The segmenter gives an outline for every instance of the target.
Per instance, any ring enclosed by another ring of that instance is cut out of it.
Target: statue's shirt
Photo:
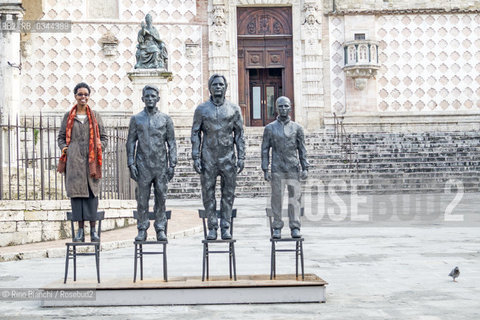
[[[156,110],[151,114],[144,110],[130,118],[129,131],[127,139],[127,150],[128,166],[134,164],[143,166],[149,169],[160,169],[165,170],[169,167],[175,167],[177,162],[176,146],[173,122],[169,116]]]
[[[237,152],[238,159],[245,159],[245,145],[243,131],[243,121],[239,107],[226,100],[220,105],[216,105],[210,100],[196,107],[193,122],[191,139],[192,145],[192,158],[195,160],[201,158],[203,165],[213,165],[235,161],[235,154],[234,149],[236,146]]]
[[[306,158],[306,152],[303,128],[298,124],[292,121],[291,122],[289,116],[284,122],[280,121],[279,118],[265,127],[263,136],[262,147],[262,170],[267,171],[269,166],[270,158],[270,148],[272,151],[272,155],[271,172],[281,172],[285,173],[292,172],[298,172],[300,165],[303,170],[308,170],[309,164]]]

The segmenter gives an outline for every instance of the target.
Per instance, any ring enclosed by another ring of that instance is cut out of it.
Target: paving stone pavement
[[[0,262],[15,260],[32,259],[30,258],[65,257],[65,242],[71,241],[71,238],[67,239],[25,244],[0,248]],[[168,235],[170,239],[176,239],[198,233],[202,230],[201,221],[197,219],[198,215],[197,211],[180,208],[175,208],[168,225]],[[101,232],[102,242],[101,246],[102,251],[133,246],[133,240],[138,233],[136,225],[132,225],[127,227]],[[148,240],[155,240],[155,232],[152,226],[148,231]],[[87,235],[85,240],[89,241],[89,236]]]
[[[386,195],[357,199],[347,196],[327,198],[322,211],[329,213],[332,218],[321,221],[308,213],[303,219],[302,232],[305,238],[305,272],[316,274],[327,281],[327,302],[322,304],[283,304],[227,305],[74,308],[41,308],[39,301],[0,301],[0,313],[4,319],[44,318],[61,319],[73,318],[132,319],[147,319],[168,317],[174,319],[417,319],[425,320],[444,319],[480,319],[480,305],[478,301],[480,290],[480,225],[479,220],[480,194],[464,194],[462,199],[452,207],[453,195],[409,196],[397,213],[380,221],[374,211],[382,207],[373,204],[383,203],[385,207],[396,209],[398,202],[389,207],[393,197]],[[238,274],[267,274],[269,270],[269,233],[264,211],[266,199],[235,199],[238,210],[235,229]],[[64,257],[4,262],[0,264],[0,288],[37,288],[62,279],[64,270]],[[201,276],[201,233],[173,240],[169,243],[169,276]],[[133,248],[122,248],[103,252],[101,259],[101,279],[129,278],[133,277]],[[78,261],[78,280],[95,279],[95,271],[88,256]],[[228,274],[227,257],[212,256],[211,275]],[[285,254],[278,259],[278,273],[294,273],[294,256]],[[147,256],[145,278],[161,278],[161,266]],[[342,206],[349,214],[369,215],[375,218],[366,222],[347,222],[348,218],[339,219],[336,215],[342,212]],[[200,200],[169,200],[168,206],[189,209],[201,208]],[[450,211],[454,215],[464,215],[464,223],[441,223]],[[454,266],[459,266],[461,274],[456,283],[447,275]],[[436,219],[426,220],[418,219],[430,209],[437,213]],[[318,207],[318,201],[309,199],[305,208]],[[414,213],[409,220],[402,216],[409,211]]]

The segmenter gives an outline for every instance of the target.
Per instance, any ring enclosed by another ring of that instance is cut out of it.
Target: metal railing
[[[0,200],[53,200],[66,199],[64,176],[56,172],[60,151],[57,145],[57,137],[62,118],[55,116],[40,116],[24,116],[13,119],[8,118],[0,123]],[[112,127],[106,127],[108,138],[108,146],[103,154],[102,178],[99,198],[104,199],[134,199],[134,182],[130,179],[128,170],[125,144],[128,131],[128,127],[120,125]]]
[[[334,136],[335,140],[339,143],[341,150],[342,158],[347,162],[352,165],[354,165],[355,169],[358,169],[358,158],[353,146],[350,136],[347,133],[344,124],[343,125],[344,117],[342,116],[337,116],[336,113],[333,113],[334,119]]]

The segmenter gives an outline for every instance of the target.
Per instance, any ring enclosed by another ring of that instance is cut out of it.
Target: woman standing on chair
[[[95,242],[100,240],[96,231],[95,227],[98,204],[99,185],[102,174],[102,151],[107,147],[107,137],[100,115],[88,106],[88,102],[91,91],[89,86],[83,82],[76,85],[73,92],[76,103],[70,111],[65,114],[62,122],[57,141],[62,153],[60,161],[66,163],[64,171],[59,164],[59,172],[65,171],[65,181],[67,196],[71,198],[72,216],[72,221],[78,221],[78,231],[73,242],[85,242],[84,221],[90,221],[90,231],[91,241]]]

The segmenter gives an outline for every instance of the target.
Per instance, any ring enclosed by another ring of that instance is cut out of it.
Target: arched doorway
[[[287,95],[294,102],[293,91],[293,60],[292,37],[292,22],[291,7],[282,7],[274,8],[270,7],[262,8],[257,7],[253,8],[238,7],[237,12],[238,56],[239,82],[239,105],[241,106],[245,121],[247,126],[264,126],[276,119],[274,103],[278,96]],[[292,106],[292,119],[294,116],[294,106]]]

